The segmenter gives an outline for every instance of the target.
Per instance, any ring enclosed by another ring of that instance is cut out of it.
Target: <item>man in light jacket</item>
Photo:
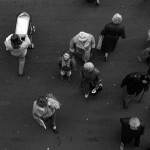
[[[82,31],[82,32],[79,33],[71,39],[70,44],[70,48],[69,46],[70,52],[71,52],[75,54],[76,55],[77,55],[82,58],[83,61],[86,62],[90,60],[91,54],[92,49],[95,48],[95,41],[94,36],[88,33],[86,33]]]

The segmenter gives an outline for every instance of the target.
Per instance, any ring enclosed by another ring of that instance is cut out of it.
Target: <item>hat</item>
[[[94,69],[94,64],[90,62],[88,62],[84,64],[84,69],[89,71],[93,71]]]
[[[82,33],[81,31],[78,35],[78,40],[82,42],[86,41],[87,39],[88,34],[82,31]]]
[[[130,127],[135,128],[139,127],[140,125],[140,120],[136,117],[132,117],[129,121],[129,123]]]

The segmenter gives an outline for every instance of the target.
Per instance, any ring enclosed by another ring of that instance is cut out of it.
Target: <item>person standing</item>
[[[20,77],[23,76],[24,70],[25,61],[25,57],[27,53],[27,49],[30,45],[31,47],[31,42],[27,34],[24,39],[25,40],[21,40],[21,38],[16,34],[12,34],[10,35],[6,38],[6,39],[4,43],[6,47],[6,50],[11,52],[11,55],[15,56],[19,58],[19,72],[18,74]]]
[[[85,98],[88,98],[90,93],[94,95],[101,91],[103,87],[102,82],[101,84],[102,78],[100,72],[94,65],[92,62],[88,62],[84,64],[83,69],[81,73],[81,87],[83,91],[84,95],[85,93]]]
[[[74,54],[80,57],[84,62],[88,62],[90,60],[91,54],[92,49],[95,48],[95,41],[94,36],[88,33],[86,33],[82,31],[82,32],[79,33],[71,39],[70,44],[69,50]]]
[[[75,72],[76,70],[76,62],[74,58],[72,57],[71,59],[71,56],[69,52],[70,51],[65,51],[62,56],[63,57],[59,57],[58,60],[58,64],[60,72],[61,78],[63,81],[64,79],[65,74],[68,78],[68,81],[70,81],[71,73],[72,75],[72,72],[73,68]]]
[[[145,127],[144,123],[141,122],[138,117],[130,117],[128,118],[120,118],[120,122],[122,126],[121,129],[121,139],[120,150],[124,150],[125,145],[129,143],[131,143],[132,140],[135,139],[135,144],[134,142],[135,147],[139,147],[140,141],[140,136],[144,134],[144,131]]]
[[[109,23],[105,25],[105,26],[101,32],[101,37],[102,35],[103,39],[101,50],[104,52],[105,56],[105,61],[109,60],[108,59],[108,55],[111,51],[112,53],[116,47],[118,40],[121,35],[122,38],[126,38],[125,29],[123,25],[121,24],[122,20],[122,16],[120,14],[116,13],[113,17],[112,20],[113,21]]]
[[[54,97],[52,93],[48,94],[46,95],[48,96],[40,96],[35,102],[34,100],[32,112],[33,117],[37,122],[38,123],[46,129],[47,127],[45,123],[49,121],[50,121],[50,126],[52,130],[56,133],[58,132],[58,130],[56,126],[56,110],[60,108],[60,104],[56,98]]]
[[[127,86],[125,87],[127,87],[127,91],[125,96],[124,99],[123,104],[124,102],[124,108],[127,108],[128,107],[128,103],[132,100],[134,100],[136,96],[138,96],[143,90],[143,92],[142,96],[139,101],[140,102],[145,92],[147,92],[149,88],[150,82],[150,69],[149,67],[148,72],[149,73],[145,74],[138,72],[128,74],[122,81],[121,87]]]

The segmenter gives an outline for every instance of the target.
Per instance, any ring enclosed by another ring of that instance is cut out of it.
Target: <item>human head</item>
[[[112,22],[115,24],[120,24],[122,20],[122,16],[118,13],[116,13],[112,18]]]
[[[16,45],[17,44],[21,44],[21,41],[18,35],[17,34],[13,34],[11,37],[11,42]]]
[[[140,126],[140,122],[139,118],[135,117],[131,117],[129,121],[130,128],[133,130],[138,130],[136,129]]]
[[[42,96],[40,96],[37,100],[37,105],[43,108],[44,107],[47,105],[47,101],[46,97]]]
[[[70,57],[70,53],[67,51],[63,53],[63,56],[64,60],[68,60]]]
[[[85,42],[87,40],[88,34],[82,31],[78,34],[78,40],[81,42]]]
[[[86,62],[84,65],[84,69],[90,72],[92,72],[94,69],[94,64],[91,62]]]

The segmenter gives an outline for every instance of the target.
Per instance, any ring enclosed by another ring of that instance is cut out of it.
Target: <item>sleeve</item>
[[[143,123],[142,125],[141,128],[142,126],[141,131],[141,135],[144,135],[145,129],[145,125]]]
[[[60,56],[57,60],[57,63],[60,70],[62,63],[61,59],[63,58],[61,57]]]
[[[28,48],[29,45],[30,47],[31,43],[31,42],[27,34],[25,38],[25,39],[21,45],[21,48],[25,48],[24,49]]]
[[[72,67],[75,71],[76,69],[76,62],[74,58],[72,56],[72,62],[71,60],[72,64]]]
[[[92,48],[95,48],[95,39],[93,35],[91,35],[91,42]]]
[[[74,43],[75,37],[73,37],[70,42],[70,47],[69,48],[70,52],[74,52],[75,50],[75,41]]]
[[[13,34],[9,35],[6,39],[4,43],[7,51],[12,49],[11,41],[11,37],[12,35]]]
[[[108,24],[106,25],[105,26],[101,32],[101,35],[104,36],[106,35],[107,29]]]
[[[126,38],[125,29],[123,25],[121,32],[121,35],[120,35],[123,39]]]

